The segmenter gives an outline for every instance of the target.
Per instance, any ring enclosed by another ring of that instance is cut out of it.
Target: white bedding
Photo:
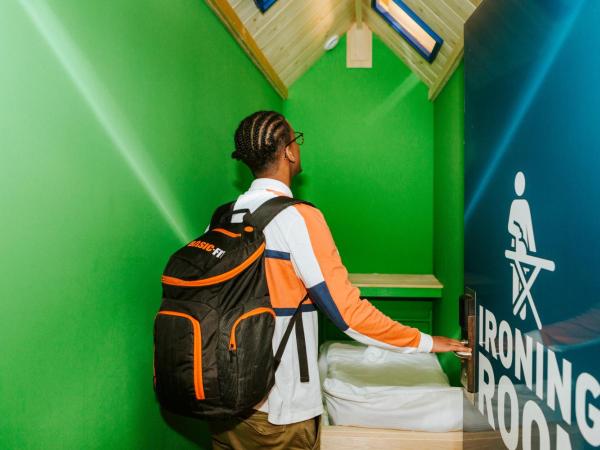
[[[403,354],[351,342],[327,342],[321,346],[319,366],[325,406],[329,417],[329,423],[333,425],[349,425],[369,427],[438,432],[461,430],[463,419],[463,396],[461,388],[451,387],[435,355],[422,353]]]

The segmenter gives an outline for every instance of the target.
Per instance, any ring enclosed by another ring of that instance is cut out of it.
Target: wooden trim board
[[[356,21],[347,32],[346,51],[346,68],[372,68],[372,33],[368,26],[364,22],[361,26]]]
[[[225,25],[236,40],[242,47],[262,73],[263,73],[269,82],[283,99],[287,99],[288,95],[288,89],[281,79],[252,36],[227,0],[207,0],[207,3],[213,10]]]
[[[405,298],[441,298],[443,286],[433,275],[407,274],[350,274],[349,279],[354,286],[360,289],[361,296],[369,298],[374,297]]]
[[[454,72],[462,59],[464,52],[464,41],[461,45],[456,47],[453,52],[450,56],[443,73],[440,74],[437,79],[431,87],[430,85],[429,93],[428,97],[430,101],[434,101],[438,95],[443,89]]]
[[[463,450],[463,435],[462,431],[439,433],[367,428],[344,426],[323,426],[321,433],[321,450],[328,450],[443,450]]]
[[[350,274],[349,278],[353,285],[359,287],[411,288],[440,289],[444,287],[433,275],[421,274]]]

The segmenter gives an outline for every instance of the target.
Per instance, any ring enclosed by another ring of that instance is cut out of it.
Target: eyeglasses
[[[304,142],[304,133],[302,132],[298,132],[298,131],[294,133],[295,135],[294,139],[293,139],[284,146],[286,147],[293,143],[293,142],[297,142],[299,144],[297,145],[302,145]]]

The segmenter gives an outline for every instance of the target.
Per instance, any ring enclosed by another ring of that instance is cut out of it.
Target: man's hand
[[[433,346],[431,351],[432,353],[445,352],[464,352],[471,353],[471,349],[462,344],[461,341],[442,336],[433,336]]]

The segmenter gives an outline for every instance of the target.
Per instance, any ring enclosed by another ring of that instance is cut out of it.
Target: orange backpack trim
[[[200,323],[195,318],[188,314],[182,313],[175,311],[159,311],[157,315],[161,315],[174,316],[184,318],[191,322],[193,329],[194,351],[193,350],[194,362],[194,369],[193,367],[194,379],[195,395],[197,400],[204,400],[205,398],[202,374],[202,339]]]
[[[249,266],[264,253],[266,244],[263,242],[259,248],[243,262],[238,266],[222,274],[203,279],[195,280],[183,280],[178,278],[166,276],[163,275],[161,279],[162,283],[174,286],[189,287],[199,287],[217,284],[228,280],[239,274]]]

